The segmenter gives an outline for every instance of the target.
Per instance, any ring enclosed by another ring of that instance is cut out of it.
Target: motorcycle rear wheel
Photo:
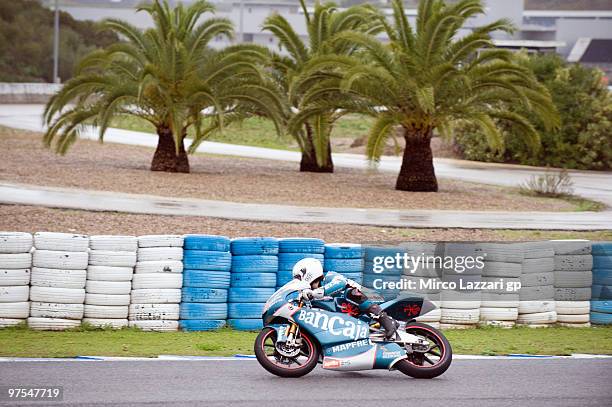
[[[406,325],[406,332],[424,337],[429,341],[432,346],[428,352],[415,352],[409,355],[407,359],[400,360],[395,366],[398,370],[407,375],[415,378],[424,379],[430,379],[441,375],[448,369],[452,361],[452,349],[449,342],[440,331],[424,323],[413,322]]]
[[[271,328],[264,328],[255,339],[254,350],[257,359],[261,366],[272,374],[282,377],[288,377],[292,378],[304,376],[314,369],[318,363],[320,351],[314,341],[306,334],[302,332],[303,343],[299,355],[294,358],[283,358],[276,349],[276,331]]]

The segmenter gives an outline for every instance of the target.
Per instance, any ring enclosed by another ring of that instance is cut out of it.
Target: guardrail
[[[46,103],[50,97],[61,89],[62,84],[48,83],[0,83],[0,103]]]

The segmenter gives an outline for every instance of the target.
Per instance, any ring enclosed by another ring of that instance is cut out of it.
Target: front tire
[[[409,357],[400,361],[394,366],[401,372],[409,376],[420,379],[430,379],[441,375],[449,368],[452,361],[452,349],[450,344],[443,334],[436,329],[426,324],[415,322],[406,324],[406,332],[425,337],[431,344],[430,350],[426,352],[415,352],[407,356]]]
[[[292,378],[304,376],[314,369],[317,364],[319,357],[319,350],[317,346],[307,334],[301,332],[301,336],[303,343],[299,355],[294,358],[283,357],[276,348],[276,331],[271,328],[264,328],[259,334],[255,340],[254,349],[255,354],[258,361],[262,367],[271,373],[278,376]]]

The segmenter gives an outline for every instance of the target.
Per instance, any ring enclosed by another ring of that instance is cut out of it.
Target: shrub
[[[566,170],[562,170],[558,172],[554,172],[548,171],[543,174],[537,176],[533,176],[520,187],[520,192],[525,195],[551,197],[565,197],[573,195],[573,183],[570,176]]]

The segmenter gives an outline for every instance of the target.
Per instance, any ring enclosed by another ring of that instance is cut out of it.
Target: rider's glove
[[[324,291],[322,288],[318,288],[314,290],[310,289],[306,289],[302,290],[301,294],[301,298],[302,298],[309,301],[313,299],[320,299],[324,297]]]

